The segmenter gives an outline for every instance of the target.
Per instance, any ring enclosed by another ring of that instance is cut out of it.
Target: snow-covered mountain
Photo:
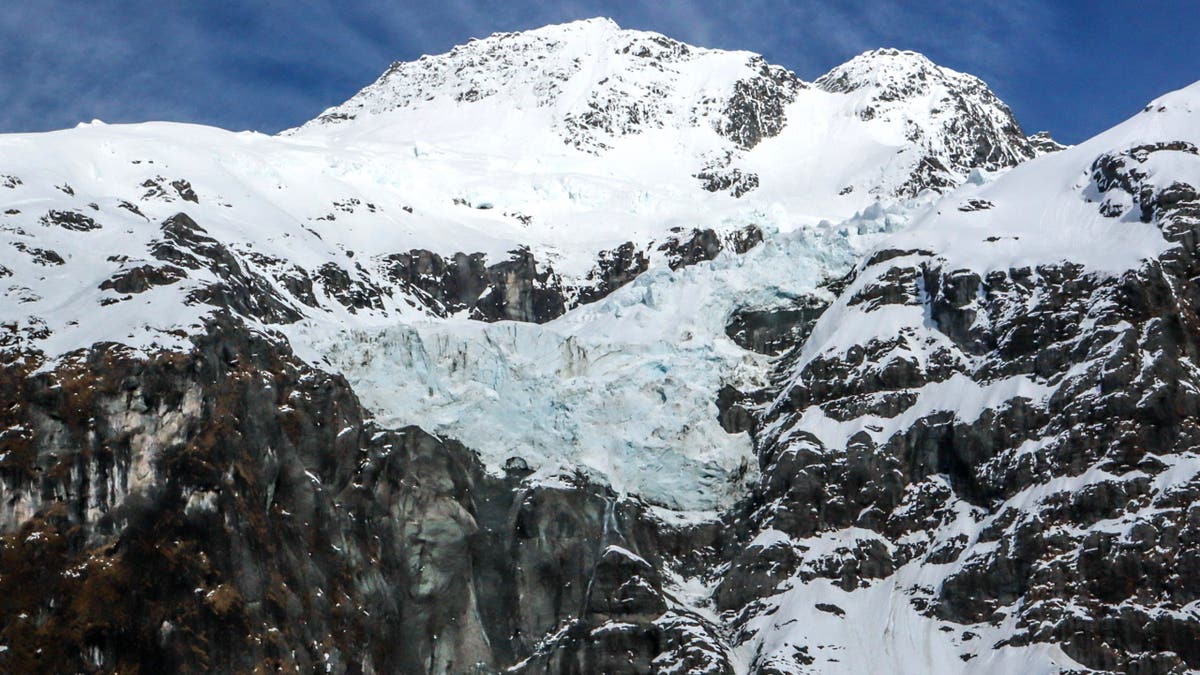
[[[1083,144],[1020,166],[988,185],[963,185],[865,256],[806,340],[780,361],[755,443],[763,475],[747,508],[752,539],[720,584],[757,664],[784,672],[836,669],[863,672],[898,670],[919,662],[927,672],[1061,672],[1080,668],[1126,672],[1185,672],[1200,665],[1192,639],[1200,628],[1195,490],[1200,483],[1200,448],[1193,437],[1196,408],[1196,235],[1200,230],[1200,83],[1153,101],[1141,114]],[[846,649],[842,626],[851,627],[864,641]]]
[[[0,618],[0,668],[13,671],[318,669],[334,672],[718,673],[1182,671],[1200,667],[1200,559],[1196,558],[1195,329],[1200,84],[1163,97],[1123,125],[1070,149],[1041,133],[1030,137],[982,81],[897,49],[867,52],[809,83],[751,53],[704,49],[597,19],[490,37],[392,68],[348,101],[277,137],[178,124],[102,125],[0,138]]]

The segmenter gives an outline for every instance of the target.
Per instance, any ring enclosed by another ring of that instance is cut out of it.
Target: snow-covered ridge
[[[807,86],[786,69],[768,64],[755,53],[696,48],[652,32],[622,30],[610,19],[590,19],[518,33],[501,33],[454,48],[450,53],[394,64],[374,83],[298,130],[347,122],[399,110],[437,110],[449,104],[488,103],[470,110],[486,128],[499,121],[484,118],[509,115],[533,116],[569,144],[589,153],[608,149],[617,138],[654,129],[708,127],[744,147],[753,146],[763,135],[774,135],[778,121],[764,118],[791,100],[797,89]],[[751,87],[758,105],[755,114],[740,120],[732,109]]]
[[[879,49],[863,53],[819,78],[814,85],[826,91],[849,94],[856,100],[855,113],[865,119],[902,117],[906,119],[906,134],[909,140],[926,152],[921,162],[932,170],[929,181],[912,186],[918,190],[944,179],[950,183],[959,182],[949,176],[966,174],[973,168],[996,170],[1012,166],[1039,153],[1024,134],[1007,106],[997,98],[980,78],[937,65],[919,53],[892,49]],[[915,110],[923,111],[924,118],[911,119]]]
[[[541,156],[571,154],[567,149],[606,156],[602,163],[661,165],[665,157],[709,188],[741,196],[758,189],[780,198],[776,190],[805,191],[810,201],[835,195],[863,207],[862,198],[913,196],[926,189],[943,190],[960,183],[973,168],[1000,171],[1036,154],[1009,110],[979,79],[937,66],[919,54],[886,49],[865,53],[816,80],[816,88],[754,53],[697,48],[651,32],[622,29],[608,19],[592,19],[518,33],[494,34],[443,54],[395,64],[373,84],[289,134],[363,139],[440,139],[471,151],[523,149]],[[850,215],[835,203],[821,204],[822,217]],[[790,173],[785,167],[797,164],[819,167],[819,171]],[[838,139],[836,152],[826,148],[832,135]]]
[[[895,101],[917,93],[927,92],[932,87],[941,85],[967,89],[985,85],[979,78],[937,65],[922,54],[913,51],[890,48],[881,48],[865,52],[838,66],[816,80],[815,85],[830,91],[850,92],[869,87],[878,99],[885,101]]]

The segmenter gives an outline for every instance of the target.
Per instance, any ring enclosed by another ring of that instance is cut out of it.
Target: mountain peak
[[[608,17],[598,16],[588,18],[580,19],[554,24],[549,24],[540,28],[534,29],[526,32],[531,33],[541,31],[553,32],[556,31],[589,31],[593,30],[604,31],[613,31],[624,30],[618,25],[616,21]]]
[[[594,18],[514,33],[498,33],[416,61],[394,63],[376,82],[292,133],[349,133],[362,138],[449,143],[476,153],[485,147],[503,154],[537,152],[542,155],[563,152],[563,144],[594,156],[614,151],[641,156],[652,136],[662,152],[690,158],[690,173],[712,189],[740,195],[757,188],[759,169],[738,165],[743,153],[778,135],[792,122],[821,124],[821,111],[833,106],[861,119],[864,139],[882,133],[898,143],[886,153],[892,159],[880,175],[867,178],[851,170],[833,190],[911,197],[928,188],[941,192],[962,182],[972,169],[1002,170],[1036,154],[1009,110],[979,79],[939,66],[917,52],[881,48],[861,54],[817,80],[816,91],[790,71],[753,53],[696,47],[653,32],[623,29],[610,19]]]
[[[882,48],[864,52],[836,67],[815,81],[816,86],[828,91],[846,93],[866,88],[878,89],[882,94],[903,98],[926,92],[930,84],[935,81],[955,83],[963,85],[982,85],[981,81],[974,77],[938,65],[922,54],[913,51],[890,48]]]
[[[450,53],[469,48],[476,43],[501,41],[524,36],[547,39],[574,41],[590,36],[594,36],[603,39],[622,32],[642,32],[623,29],[612,19],[605,17],[593,17],[554,24],[550,24],[536,28],[522,31],[497,32],[483,38],[472,38],[464,44],[453,47]]]
[[[1043,130],[1030,135],[1027,139],[1030,144],[1038,155],[1048,154],[1066,149],[1068,146],[1060,143],[1053,138],[1049,131]]]
[[[301,128],[306,129],[395,113],[408,113],[445,122],[460,120],[463,128],[477,133],[481,119],[500,119],[502,124],[535,124],[558,135],[565,142],[591,154],[609,149],[618,138],[655,129],[708,128],[746,148],[783,128],[765,116],[778,118],[797,90],[807,86],[786,69],[767,64],[761,56],[748,52],[698,48],[653,32],[623,29],[610,19],[595,18],[514,33],[500,33],[456,47],[447,53],[394,64],[375,82]],[[763,113],[743,114],[748,96]]]
[[[910,130],[906,134],[910,142],[926,147],[930,152],[911,183],[914,191],[927,187],[948,188],[973,168],[999,170],[1013,166],[1037,154],[1010,110],[979,78],[938,65],[920,53],[892,48],[883,48],[865,52],[836,67],[815,81],[814,86],[827,92],[854,95],[858,101],[856,114],[866,120],[879,118],[903,124]]]
[[[884,68],[903,69],[934,69],[940,67],[920,52],[887,47],[864,51],[845,64],[865,64],[874,69]]]

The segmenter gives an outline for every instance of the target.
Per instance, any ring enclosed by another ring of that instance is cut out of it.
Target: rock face
[[[732,673],[714,627],[664,594],[656,561],[693,557],[692,544],[713,540],[714,531],[672,532],[635,502],[616,503],[610,491],[582,481],[556,488],[527,485],[518,465],[505,476],[487,476],[469,450],[412,428],[384,431],[368,421],[345,381],[302,364],[275,338],[250,331],[238,319],[217,318],[188,353],[163,353],[147,360],[114,343],[76,354],[52,371],[35,373],[25,361],[3,367],[4,451],[0,474],[5,496],[0,529],[0,617],[0,666],[7,672],[84,672],[281,669],[306,671],[428,673],[492,672],[520,661],[518,672],[646,672],[652,664],[685,663],[691,672]]]
[[[1042,155],[1060,151],[1068,147],[1054,140],[1048,131],[1040,131],[1028,137],[1029,144],[1039,156]]]
[[[798,299],[788,306],[759,308],[747,307],[739,309],[731,318],[726,327],[726,334],[741,347],[763,354],[778,354],[797,344],[802,344],[828,305],[828,301],[816,296],[809,296]]]
[[[1187,141],[1158,141],[1119,148],[1096,155],[1077,198],[1098,222],[1108,217],[1162,239],[1161,252],[1123,272],[1104,272],[1072,261],[1006,268],[928,249],[882,249],[863,264],[835,306],[822,317],[809,344],[794,340],[791,354],[779,362],[778,386],[755,426],[762,478],[745,510],[745,537],[753,542],[734,562],[717,590],[718,605],[733,611],[751,643],[780,625],[762,617],[809,585],[823,579],[849,592],[890,578],[916,613],[956,630],[995,636],[998,642],[962,651],[966,660],[990,651],[1049,642],[1089,670],[1170,674],[1200,669],[1200,619],[1193,611],[1200,589],[1197,435],[1200,387],[1192,364],[1198,349],[1200,193],[1177,176],[1200,176],[1196,148]],[[758,652],[756,668],[810,664],[777,643]],[[872,322],[889,328],[840,333],[838,325],[867,326]],[[937,570],[934,584],[914,580],[920,569]],[[816,553],[832,535],[839,547],[831,554]],[[1154,172],[1175,166],[1172,177]]]
[[[548,266],[541,267],[529,249],[513,251],[509,260],[489,265],[482,254],[457,254],[448,260],[431,251],[417,250],[389,256],[384,261],[387,276],[399,289],[421,300],[434,316],[444,317],[464,311],[472,319],[487,321],[510,320],[541,323],[555,319],[573,307],[600,300],[647,270],[653,253],[662,256],[672,270],[714,259],[721,251],[743,254],[762,241],[762,231],[755,226],[747,226],[721,236],[711,229],[693,229],[687,234],[681,229],[661,243],[652,242],[642,251],[632,242],[597,254],[596,265],[579,284],[567,283]]]
[[[5,368],[6,427],[21,434],[7,439],[3,477],[7,501],[4,526],[4,639],[10,648],[0,655],[7,672],[250,670],[257,667],[310,669],[328,662],[343,671],[363,668],[413,672],[432,663],[440,673],[482,656],[480,628],[465,604],[441,595],[439,607],[420,610],[390,590],[401,577],[413,584],[407,597],[418,599],[469,579],[469,546],[475,527],[464,493],[473,475],[470,455],[413,429],[384,433],[370,428],[345,382],[303,366],[275,341],[227,320],[214,323],[192,352],[138,359],[116,344],[99,345],[49,373],[33,375],[22,363]],[[442,630],[449,621],[462,644],[449,651],[396,639],[415,630]],[[423,571],[428,560],[438,564],[438,575]]]
[[[151,245],[151,254],[159,260],[171,263],[177,277],[181,268],[209,271],[216,281],[200,286],[188,295],[187,302],[208,304],[233,311],[242,316],[260,320],[266,323],[290,323],[302,317],[265,277],[244,264],[226,246],[209,236],[207,232],[185,213],[180,213],[165,221],[160,228],[164,237]]]

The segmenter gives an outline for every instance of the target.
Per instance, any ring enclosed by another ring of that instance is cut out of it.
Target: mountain
[[[505,154],[560,154],[563,143],[620,164],[624,172],[643,169],[642,182],[678,179],[682,167],[711,190],[741,195],[757,190],[821,199],[824,216],[867,205],[874,196],[914,196],[926,188],[943,189],[962,181],[973,168],[997,171],[1035,155],[1008,108],[979,79],[943,68],[914,52],[879,50],[861,55],[809,84],[756,54],[696,48],[654,33],[621,29],[609,19],[595,19],[519,33],[498,34],[415,62],[394,64],[377,82],[290,134],[301,136],[332,130],[354,139],[435,139],[473,151],[500,149]],[[830,195],[845,198],[828,204]]]
[[[0,309],[0,667],[9,672],[314,670],[389,673],[1183,672],[1199,668],[1196,380],[1199,84],[1162,97],[1129,121],[1075,147],[1028,135],[983,82],[898,49],[869,51],[810,83],[752,53],[703,49],[598,19],[490,37],[392,68],[345,103],[278,137],[177,124],[89,125],[53,133],[0,136]]]
[[[913,667],[932,672],[1055,672],[1077,668],[1125,672],[1182,672],[1200,666],[1193,639],[1200,627],[1194,496],[1200,479],[1196,440],[1196,236],[1200,223],[1199,88],[1198,84],[1155,100],[1140,115],[1080,145],[1019,166],[990,184],[959,188],[863,258],[807,338],[778,363],[755,442],[763,475],[745,509],[749,543],[717,590],[718,603],[740,612],[737,624],[756,646],[756,666],[790,673],[825,667],[861,672]],[[882,650],[867,644],[813,652],[847,623],[865,637],[892,632]]]

